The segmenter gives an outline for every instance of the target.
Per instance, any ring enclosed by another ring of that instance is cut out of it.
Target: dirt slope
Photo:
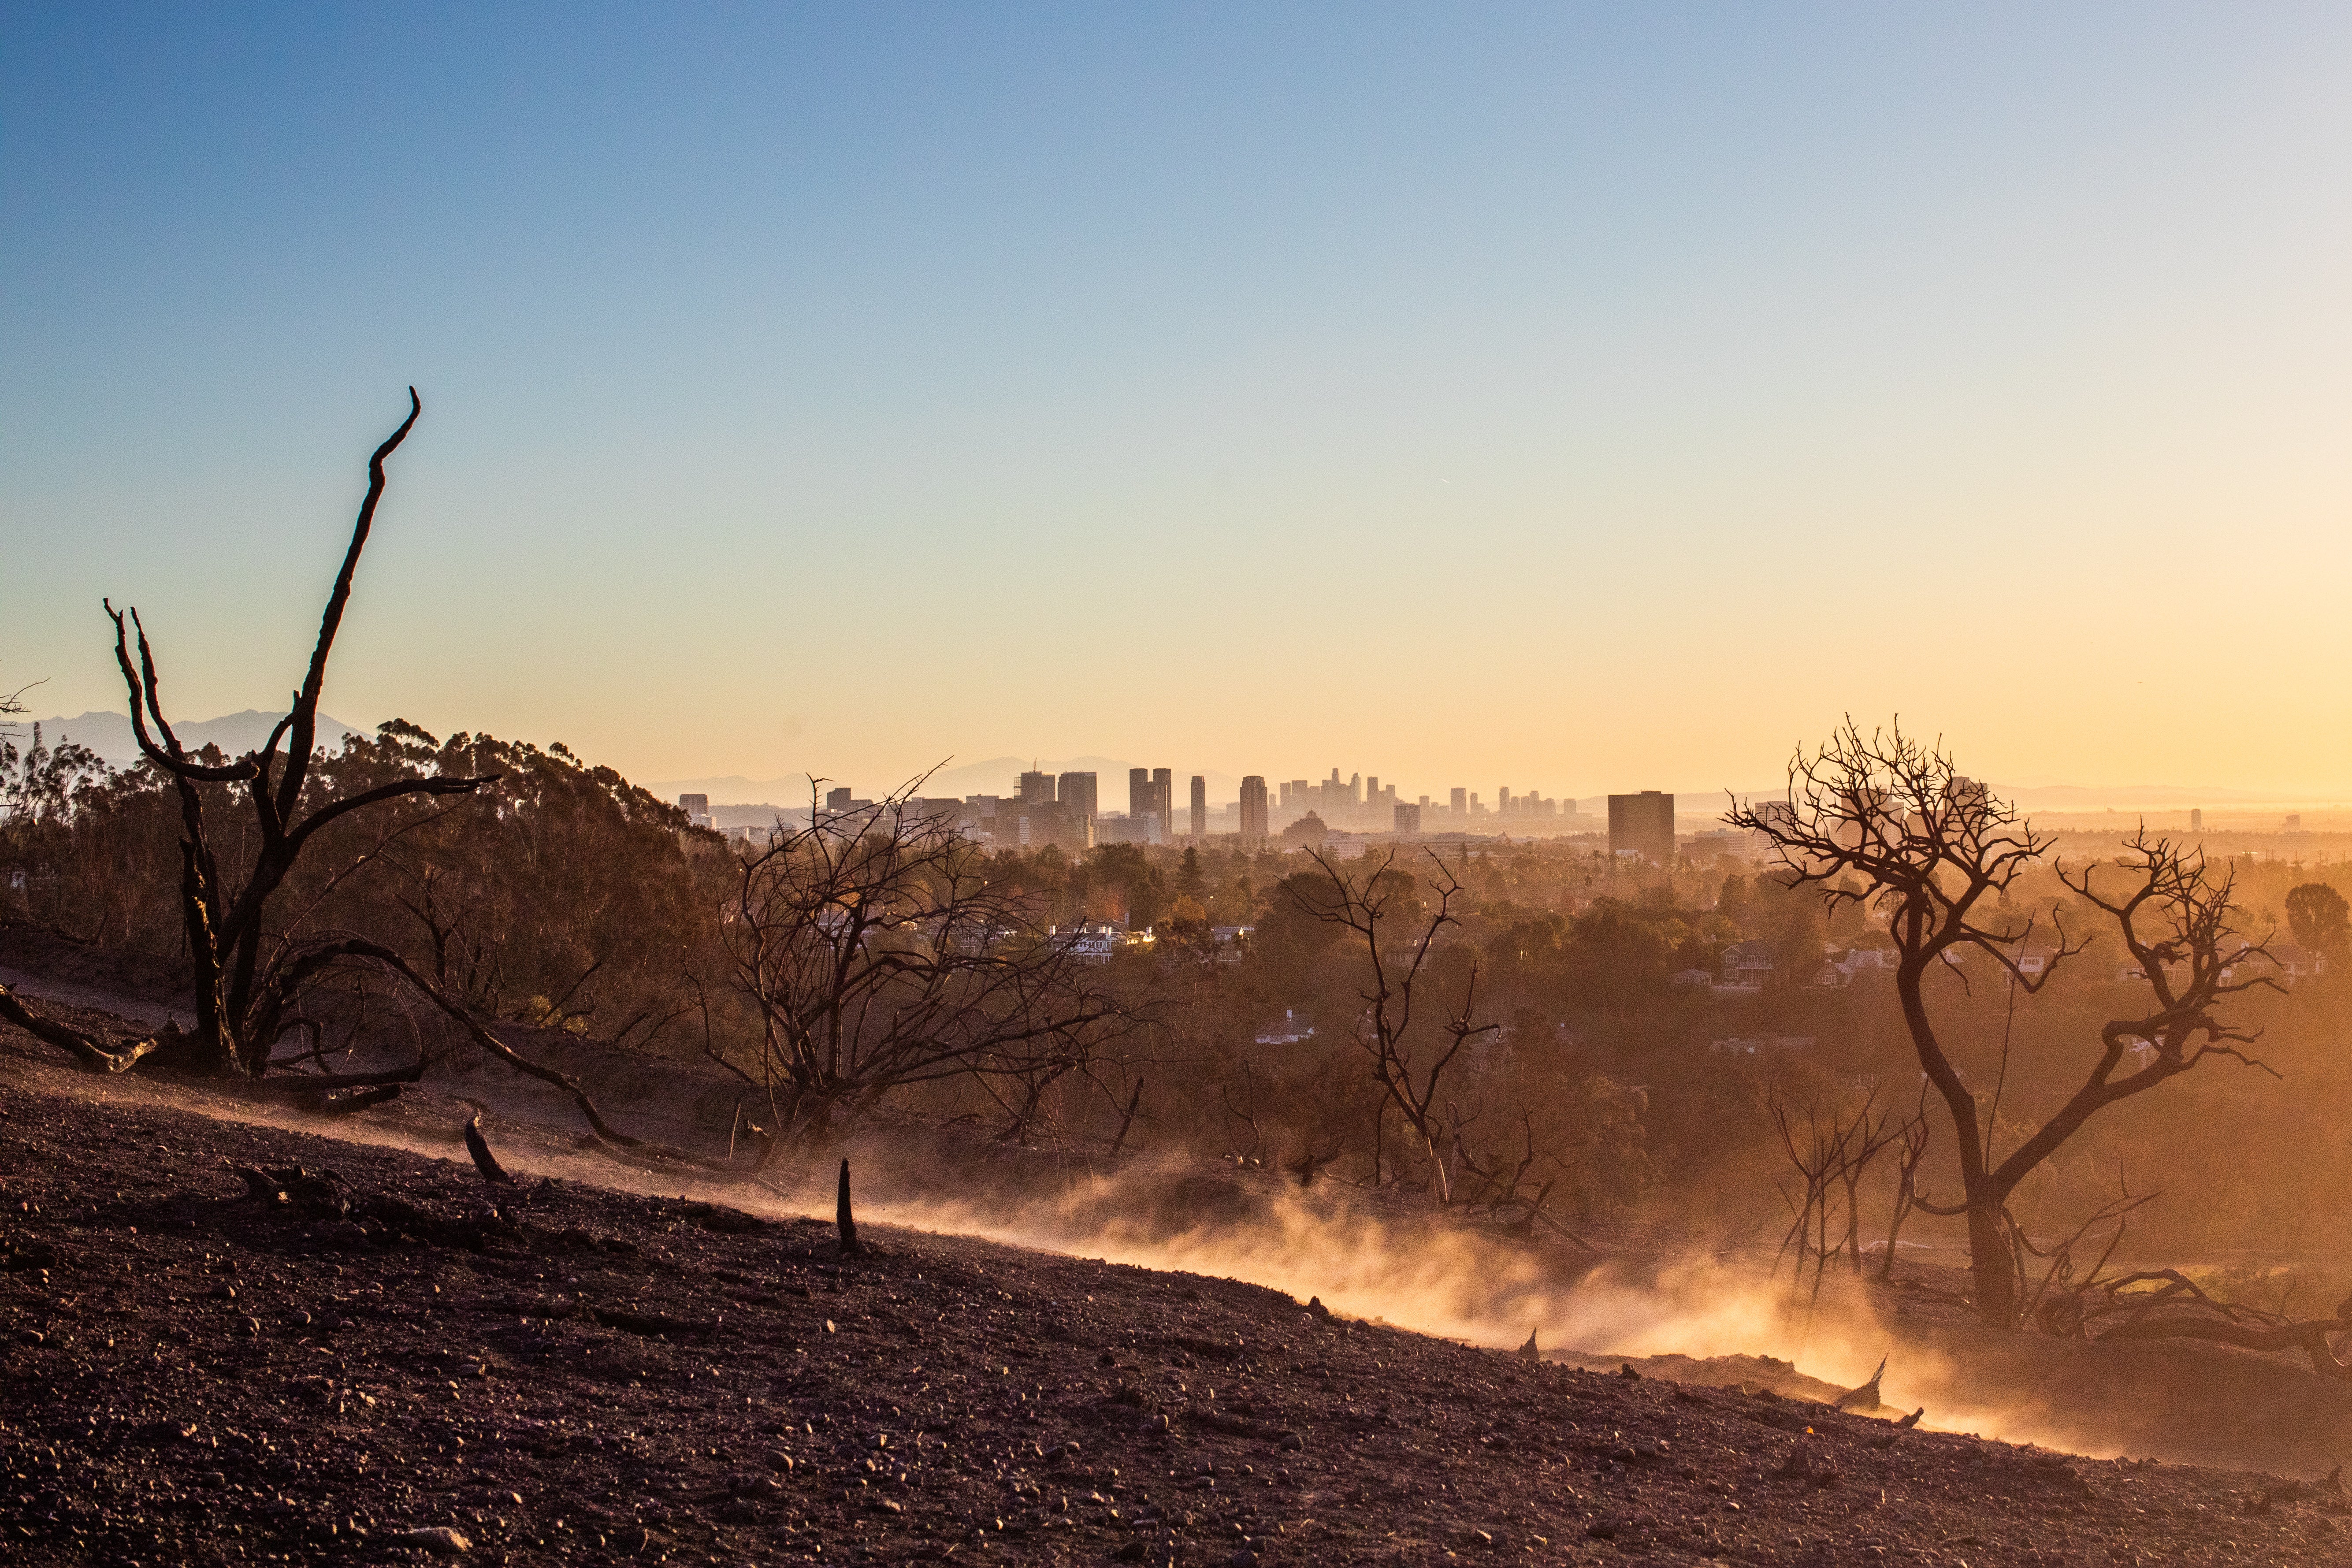
[[[978,1561],[1329,1563],[1484,1560],[1804,1563],[2327,1563],[2347,1558],[2340,1493],[2241,1473],[2086,1461],[1832,1413],[1823,1406],[1574,1369],[1324,1317],[1265,1289],[870,1226],[871,1258],[840,1259],[829,1227],[562,1183],[494,1192],[465,1164],[189,1114],[45,1066],[0,1046],[0,1559],[24,1563],[423,1562],[452,1545],[407,1531],[456,1531],[476,1562]],[[271,1177],[256,1196],[233,1165],[311,1174]]]

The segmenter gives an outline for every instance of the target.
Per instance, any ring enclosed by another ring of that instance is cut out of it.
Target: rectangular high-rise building
[[[1663,866],[1672,866],[1675,852],[1674,795],[1646,790],[1637,795],[1612,795],[1608,797],[1609,840],[1612,855],[1634,853]]]
[[[1129,795],[1128,815],[1131,817],[1139,818],[1152,812],[1151,781],[1150,770],[1145,768],[1129,768]]]
[[[1466,817],[1468,811],[1468,795],[1465,788],[1456,787],[1450,790],[1450,810],[1457,817]]]
[[[691,817],[706,817],[710,815],[708,794],[681,794],[677,798],[678,806]]]
[[[1047,805],[1055,804],[1054,775],[1041,771],[1028,771],[1020,773],[1018,783],[1018,795],[1022,805],[1025,806]]]
[[[1097,816],[1097,775],[1092,772],[1065,772],[1057,779],[1057,802],[1072,818],[1092,823]]]
[[[1266,784],[1262,775],[1248,775],[1242,780],[1239,801],[1240,834],[1243,848],[1252,851],[1262,848],[1267,839],[1269,821]]]
[[[1419,834],[1422,830],[1422,808],[1419,805],[1398,803],[1393,805],[1393,831],[1399,834]]]
[[[1165,842],[1175,831],[1174,824],[1172,769],[1158,768],[1151,771],[1152,811],[1157,815],[1161,833],[1160,842]]]
[[[1207,833],[1208,805],[1205,775],[1192,775],[1190,781],[1190,834],[1195,844],[1204,842]]]

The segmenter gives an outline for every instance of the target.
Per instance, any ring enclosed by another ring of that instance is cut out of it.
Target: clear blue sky
[[[279,702],[296,679],[373,446],[418,384],[427,414],[401,457],[329,696],[333,712],[568,742],[642,778],[810,769],[869,783],[943,755],[1093,753],[1278,777],[1364,768],[1407,786],[1573,790],[1755,782],[1848,710],[1942,730],[1972,770],[2021,782],[2156,780],[2352,791],[2343,598],[2352,555],[2352,13],[2337,6],[0,6],[0,685],[45,677],[40,712],[115,704],[99,596],[139,603],[161,638],[173,705],[190,717]]]

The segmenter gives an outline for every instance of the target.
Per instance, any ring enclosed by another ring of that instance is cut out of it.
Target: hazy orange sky
[[[870,784],[943,756],[1093,754],[1278,778],[1367,770],[1417,792],[1748,785],[1850,710],[1944,732],[1969,772],[2018,783],[2179,782],[2352,798],[2343,598],[2352,506],[2352,13],[2328,6],[868,7],[12,10],[1,62],[0,689],[38,679],[37,713],[118,706],[100,595],[138,603],[159,638],[175,712],[277,707],[297,679],[373,444],[423,391],[329,689],[334,714],[557,740],[644,779],[812,770]]]

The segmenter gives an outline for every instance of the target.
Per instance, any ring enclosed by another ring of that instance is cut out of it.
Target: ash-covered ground
[[[2129,1461],[2095,1461],[1833,1412],[1822,1404],[1538,1362],[1323,1314],[1271,1289],[867,1225],[866,1258],[841,1258],[831,1226],[562,1182],[492,1188],[467,1163],[177,1110],[155,1090],[100,1083],[48,1064],[19,1036],[0,1047],[0,1561],[44,1563],[969,1561],[1325,1563],[1535,1561],[1793,1563],[2329,1563],[2351,1558],[2343,1494],[2326,1482]]]

